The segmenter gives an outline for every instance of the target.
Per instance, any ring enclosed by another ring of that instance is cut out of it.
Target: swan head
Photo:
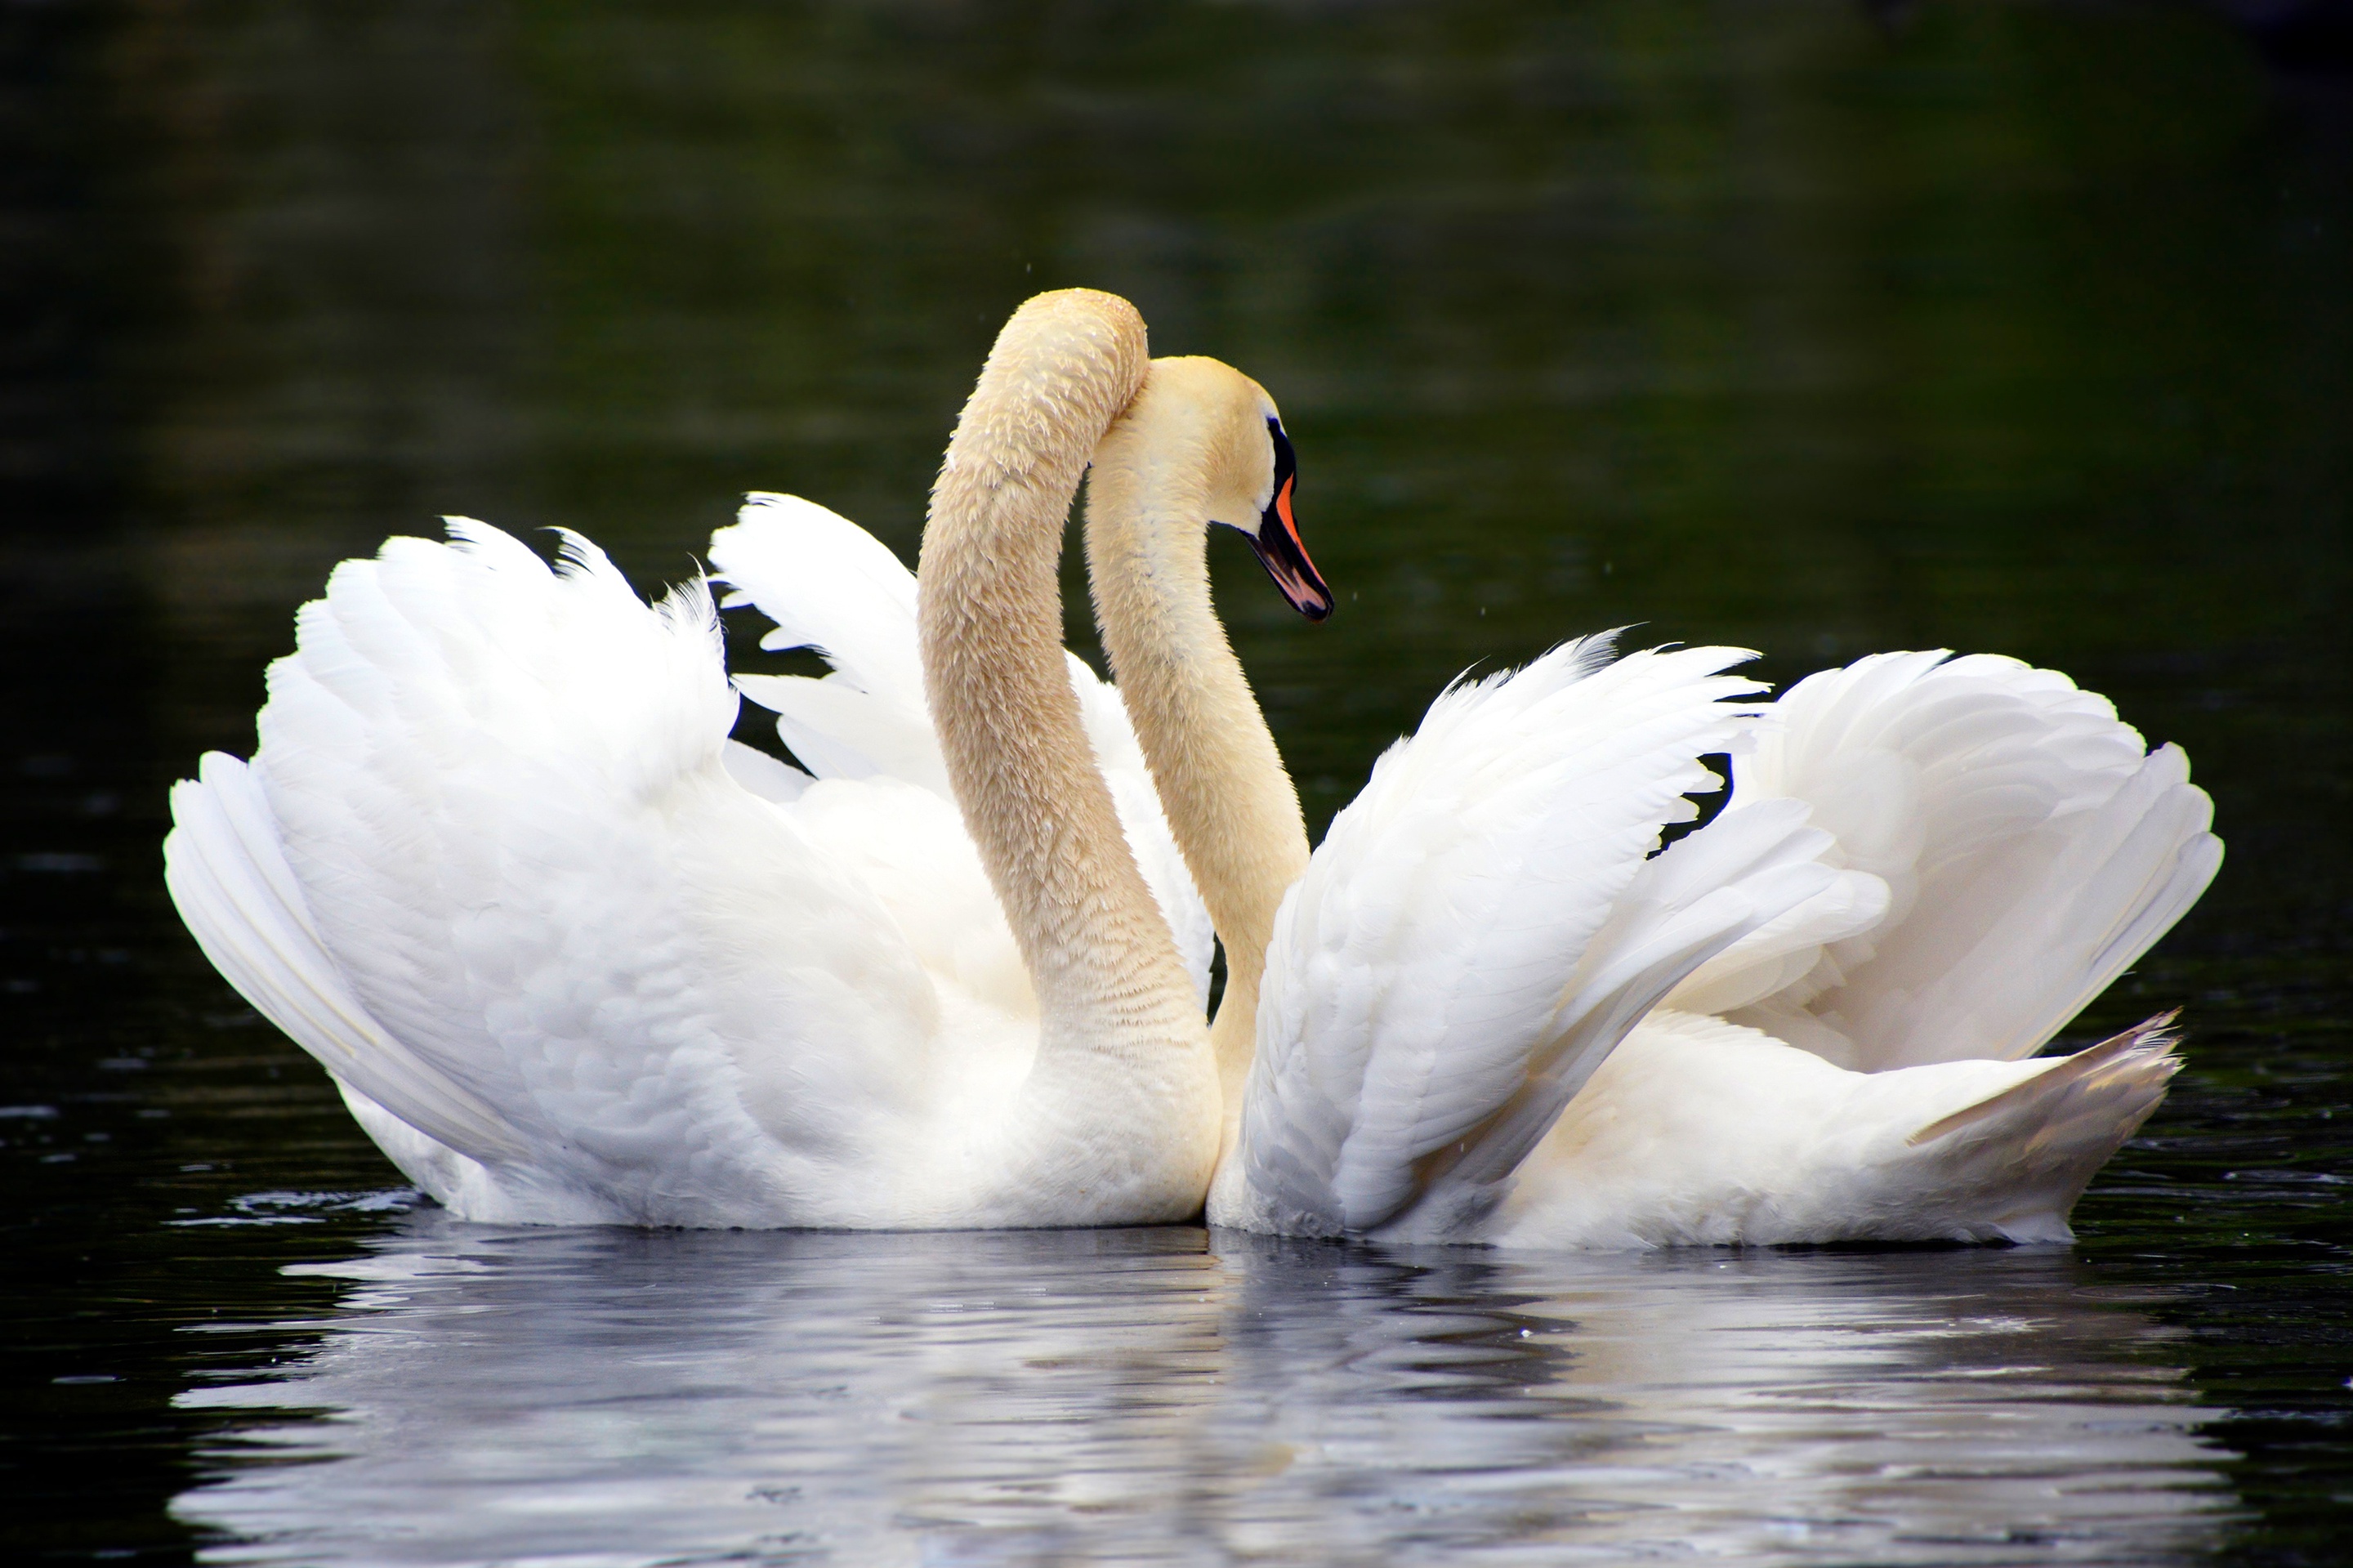
[[[1198,486],[1178,522],[1200,527],[1226,526],[1245,535],[1264,569],[1292,607],[1311,620],[1321,621],[1334,609],[1333,595],[1303,547],[1293,509],[1297,476],[1295,456],[1274,402],[1256,381],[1218,360],[1189,356],[1152,360],[1145,384],[1115,434],[1141,444],[1143,465],[1177,481],[1161,493],[1173,501],[1169,489],[1188,489],[1178,476],[1192,476]]]

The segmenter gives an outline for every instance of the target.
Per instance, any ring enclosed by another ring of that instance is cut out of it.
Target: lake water
[[[1716,5],[332,6],[19,6],[0,16],[0,1083],[7,1414],[0,1427],[0,1554],[14,1561],[532,1564],[1591,1562],[2333,1563],[2353,1534],[2353,103],[2341,31],[2229,26],[2230,6]],[[511,1231],[456,1224],[402,1189],[310,1064],[210,974],[161,892],[164,790],[207,747],[248,751],[263,668],[333,561],[448,512],[587,531],[648,587],[679,577],[744,489],[801,491],[911,552],[937,449],[997,323],[1029,291],[1072,282],[1134,298],[1162,350],[1228,357],[1274,392],[1301,452],[1301,521],[1341,608],[1322,628],[1289,618],[1235,540],[1215,552],[1219,598],[1319,825],[1448,677],[1599,628],[1757,647],[1776,681],[1887,646],[2002,651],[2067,670],[2191,756],[2232,855],[2210,896],[2069,1038],[2185,1005],[2188,1070],[2082,1204],[2076,1247],[1540,1257],[1278,1244],[1200,1231],[895,1237]]]

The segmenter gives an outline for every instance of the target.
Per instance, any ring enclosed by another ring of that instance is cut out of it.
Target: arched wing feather
[[[931,726],[923,695],[915,620],[915,580],[888,547],[845,518],[800,497],[757,493],[747,498],[735,524],[713,534],[710,553],[712,565],[731,588],[723,606],[753,605],[776,624],[760,639],[763,649],[818,651],[834,668],[824,677],[737,674],[736,684],[745,696],[777,715],[778,736],[818,778],[893,777],[950,797],[944,764]]]
[[[176,783],[170,798],[174,825],[164,841],[166,887],[206,957],[248,1002],[343,1082],[375,1102],[399,1105],[404,1121],[440,1144],[480,1150],[490,1159],[524,1152],[497,1109],[416,1056],[370,1015],[320,939],[301,888],[285,860],[276,824],[248,766],[237,758],[211,752],[201,758],[198,779]]]
[[[1733,746],[1756,685],[1721,672],[1747,655],[1720,648],[1641,653],[1610,663],[1606,638],[1562,647],[1517,673],[1450,689],[1417,733],[1382,758],[1364,792],[1340,816],[1279,913],[1259,1015],[1259,1051],[1247,1092],[1240,1150],[1256,1225],[1309,1234],[1448,1232],[1496,1196],[1514,1166],[1627,1028],[1693,966],[1822,886],[1830,874],[1812,862],[1824,842],[1791,809],[1727,819],[1653,860],[1662,826],[1694,814],[1686,794],[1717,786],[1700,756]]]
[[[2168,929],[2200,895],[2221,863],[2207,795],[2189,782],[2186,758],[2174,747],[2150,753],[2104,697],[2078,689],[2066,676],[2002,657],[1926,652],[1880,654],[1800,682],[1777,703],[1752,754],[1735,759],[1736,800],[1801,800],[1835,840],[1841,884],[1794,915],[1786,930],[1762,932],[1704,968],[1670,1000],[1677,1009],[1722,1012],[1846,1066],[1871,1071],[1972,1058],[2014,1059],[2032,1054]]]
[[[250,791],[232,796],[210,778],[186,799],[191,845],[218,840],[207,811],[240,802],[267,810],[288,877],[272,906],[221,919],[191,867],[192,924],[218,946],[226,925],[281,957],[294,930],[313,939],[255,988],[307,1006],[286,973],[333,1001],[316,959],[328,954],[358,1018],[374,1022],[321,1041],[290,1030],[365,1097],[454,1150],[491,1164],[506,1149],[442,1101],[480,1109],[533,1151],[541,1176],[599,1196],[608,1219],[690,1213],[704,1224],[792,1209],[797,1192],[822,1190],[832,1153],[913,1107],[927,1070],[937,1001],[932,980],[872,891],[793,824],[807,804],[763,800],[729,776],[725,747],[734,712],[709,601],[698,582],[649,608],[591,546],[569,538],[559,571],[495,528],[452,519],[450,545],[396,538],[373,560],[346,562],[299,619],[299,651],[273,666]],[[688,1167],[700,1171],[696,1194],[645,1190]],[[856,1223],[813,1208],[808,1223]]]

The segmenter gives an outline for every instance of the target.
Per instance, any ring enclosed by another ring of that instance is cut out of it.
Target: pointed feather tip
[[[1476,674],[1477,663],[1466,666],[1446,683],[1430,707],[1460,692],[1480,691],[1528,674],[1558,673],[1562,685],[1574,684],[1607,667],[1616,659],[1616,641],[1629,629],[1620,627],[1557,643],[1525,664]],[[1566,671],[1555,668],[1566,664]]]
[[[2127,1050],[2128,1054],[2170,1058],[2169,1071],[2178,1070],[2183,1063],[2178,1053],[2187,1031],[2175,1027],[2182,1010],[2177,1007],[2148,1018],[2115,1039],[2131,1041]]]
[[[726,609],[753,602],[748,593],[743,592],[727,571],[726,558],[734,554],[739,545],[752,544],[752,535],[782,521],[781,514],[789,504],[802,503],[801,498],[779,493],[748,492],[738,508],[735,521],[712,532],[707,553],[712,567],[712,578],[737,589],[729,595]]]
[[[1522,665],[1475,675],[1476,664],[1463,668],[1441,691],[1431,708],[1457,694],[1483,691],[1510,683],[1533,679],[1556,691],[1569,688],[1611,668],[1671,658],[1680,663],[1701,661],[1707,675],[1720,675],[1735,665],[1762,657],[1758,651],[1715,645],[1685,648],[1672,642],[1620,655],[1616,644],[1633,627],[1622,626],[1559,643]],[[1771,683],[1743,677],[1725,677],[1740,683],[1740,690],[1723,693],[1725,700],[1765,695],[1772,691]]]
[[[466,556],[480,556],[502,552],[504,546],[521,547],[521,542],[504,531],[476,518],[459,514],[443,514],[441,520],[448,546]],[[396,536],[381,548],[391,549],[397,540]]]
[[[552,574],[564,582],[592,583],[627,595],[633,601],[642,603],[635,589],[606,553],[583,533],[557,524],[547,529],[558,541]],[[710,572],[699,566],[694,576],[673,586],[652,608],[670,629],[696,630],[716,641],[723,635]],[[448,547],[470,556],[521,555],[536,562],[540,558],[512,534],[477,519],[448,514],[441,518],[449,540]]]
[[[558,538],[554,575],[564,578],[619,575],[605,553],[584,535],[569,527],[555,525],[548,529]]]
[[[785,520],[796,514],[805,515],[812,514],[827,518],[839,517],[832,510],[795,493],[746,492],[737,513],[737,525]]]
[[[717,603],[710,588],[711,577],[700,570],[696,575],[674,585],[653,607],[667,626],[674,630],[698,630],[723,650],[723,634]]]
[[[2185,1065],[2176,1052],[2183,1035],[2172,1027],[2181,1010],[2172,1008],[2116,1035],[2068,1055],[2051,1059],[2046,1070],[1924,1127],[1908,1137],[1907,1145],[1916,1147],[1976,1124],[2012,1106],[2029,1102],[2069,1085],[2083,1085],[2125,1074],[2159,1088]]]

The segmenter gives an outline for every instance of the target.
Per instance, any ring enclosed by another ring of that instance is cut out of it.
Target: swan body
[[[1655,1012],[1626,1030],[1520,1163],[1476,1206],[1407,1212],[1337,1228],[1396,1239],[1563,1247],[1896,1241],[2064,1241],[2069,1213],[2093,1175],[2158,1105],[2179,1063],[2162,1018],[2069,1057],[2028,1059],[2187,911],[2218,869],[2221,848],[2178,747],[2147,753],[2102,700],[2012,660],[1888,655],[1799,683],[1757,725],[1754,755],[1735,755],[1732,805],[1650,864],[1693,853],[1747,814],[1788,806],[1831,839],[1816,858],[1830,885],[1690,970]],[[1285,1094],[1286,1080],[1319,1080],[1347,1048],[1289,1001],[1289,988],[1328,959],[1303,936],[1316,892],[1311,874],[1282,903],[1257,1031],[1265,1067],[1250,1077],[1237,1155],[1212,1189],[1212,1221],[1260,1230],[1323,1230],[1353,1144],[1382,1138],[1390,1106]],[[1323,1171],[1274,1165],[1257,1151],[1298,1139],[1302,1120],[1341,1153]],[[1507,1109],[1518,1090],[1506,1080],[1456,1115]],[[1791,766],[1789,754],[1810,746],[1815,772]]]
[[[1968,1059],[1876,1073],[1855,1072],[1724,1019],[1660,1008],[1635,1028],[1596,1072],[1520,1171],[1513,1191],[1482,1225],[1478,1239],[1506,1245],[1604,1250],[1702,1245],[1949,1241],[2067,1241],[2067,1215],[2092,1175],[2158,1102],[2178,1063],[2158,1021],[2070,1056],[2023,1063]]]
[[[1143,324],[1123,302],[1077,290],[1031,302],[1008,323],[960,422],[934,493],[920,600],[900,568],[859,602],[892,613],[871,649],[846,624],[818,628],[846,653],[841,689],[868,717],[893,704],[939,717],[932,746],[893,754],[871,726],[807,775],[728,739],[737,712],[707,590],[697,582],[649,608],[586,542],[569,537],[556,570],[498,530],[453,520],[448,544],[395,538],[374,560],[346,562],[298,619],[298,652],[274,665],[252,762],[213,754],[174,792],[166,881],[192,932],[231,984],[330,1069],[361,1123],[420,1186],[466,1218],[512,1222],[913,1227],[1092,1224],[1181,1219],[1198,1211],[1218,1147],[1218,1093],[1197,976],[1172,938],[1198,911],[1113,703],[1064,656],[1054,572],[1065,513],[1096,441],[1144,376]],[[798,532],[847,555],[814,566],[850,580],[881,546],[819,523]],[[1156,887],[1131,853],[1115,791],[1155,864]]]
[[[2002,657],[1886,653],[1802,680],[1778,702],[1749,753],[1733,758],[1734,800],[1798,800],[1834,839],[1840,885],[1695,971],[1619,1046],[1551,1132],[1492,1222],[1495,1240],[1560,1247],[1844,1241],[2061,1241],[2072,1236],[2067,1215],[2094,1172],[2156,1107],[2179,1065],[2168,1014],[2068,1057],[2034,1055],[2187,911],[2218,871],[2222,849],[2179,747],[2148,750],[2107,702],[2058,674]]]
[[[2155,1107],[2178,1064],[2163,1018],[2067,1058],[2029,1060],[2195,903],[2221,863],[2208,801],[2176,747],[2149,751],[2105,699],[2014,659],[1886,654],[1807,679],[1766,710],[1739,706],[1727,650],[1609,656],[1605,641],[1571,644],[1512,674],[1450,689],[1308,855],[1293,790],[1208,601],[1205,528],[1249,511],[1208,489],[1171,485],[1116,425],[1099,453],[1086,543],[1104,640],[1172,827],[1228,949],[1229,986],[1214,1026],[1229,1118],[1210,1222],[1269,1233],[1565,1247],[1939,1240],[2059,1240],[2090,1176]],[[1134,407],[1167,396],[1229,409],[1232,427],[1275,416],[1261,388],[1213,362],[1159,362]],[[1715,821],[1659,853],[1660,834],[1714,779],[1700,756],[1734,752],[1732,800]]]

